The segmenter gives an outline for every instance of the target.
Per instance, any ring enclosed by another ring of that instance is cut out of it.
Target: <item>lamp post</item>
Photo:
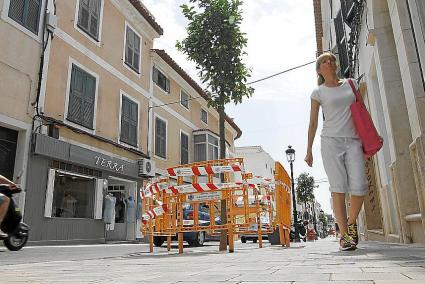
[[[295,190],[293,172],[293,163],[295,160],[295,150],[291,147],[293,146],[288,146],[288,149],[284,152],[286,152],[287,159],[290,165],[291,174],[292,188],[292,198],[293,208],[294,228],[294,235],[295,233],[294,240],[296,242],[300,242],[299,236],[298,225],[298,220],[296,206]]]

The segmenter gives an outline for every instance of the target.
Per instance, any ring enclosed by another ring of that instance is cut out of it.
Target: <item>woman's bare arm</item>
[[[313,163],[312,148],[318,124],[318,115],[320,106],[319,102],[313,99],[311,99],[310,120],[308,132],[308,141],[307,152],[305,160],[307,164],[311,167]]]

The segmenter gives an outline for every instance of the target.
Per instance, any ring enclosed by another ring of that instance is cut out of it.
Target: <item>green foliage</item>
[[[322,222],[324,228],[326,228],[328,224],[328,222],[326,214],[322,211],[321,213],[320,211],[319,217],[319,221]]]
[[[299,203],[305,203],[310,202],[314,200],[314,191],[315,184],[314,177],[311,176],[307,173],[301,173],[298,178],[297,181],[297,185],[296,189],[297,193],[297,198]]]
[[[243,64],[242,57],[247,54],[243,51],[247,44],[246,35],[239,29],[242,21],[242,12],[240,8],[243,2],[239,0],[189,0],[189,5],[186,4],[181,6],[184,16],[188,19],[189,23],[187,29],[188,36],[183,40],[177,42],[176,46],[178,50],[183,52],[192,61],[196,63],[202,83],[206,84],[208,94],[210,98],[209,104],[215,107],[223,106],[227,103],[232,102],[236,104],[242,102],[243,97],[248,97],[252,96],[254,89],[246,85],[251,71]]]

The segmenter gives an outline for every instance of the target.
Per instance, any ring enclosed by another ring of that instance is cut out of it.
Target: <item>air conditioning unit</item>
[[[142,177],[146,176],[151,177],[155,176],[156,169],[155,164],[155,162],[149,159],[143,158],[141,159],[139,159],[138,164],[139,164],[139,168],[138,175]]]

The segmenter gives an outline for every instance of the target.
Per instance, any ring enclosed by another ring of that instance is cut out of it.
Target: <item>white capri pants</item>
[[[327,174],[331,192],[344,193],[349,193],[356,196],[363,196],[367,194],[368,189],[368,185],[366,177],[365,164],[361,141],[357,138],[335,137],[321,137],[321,151],[324,167]]]

